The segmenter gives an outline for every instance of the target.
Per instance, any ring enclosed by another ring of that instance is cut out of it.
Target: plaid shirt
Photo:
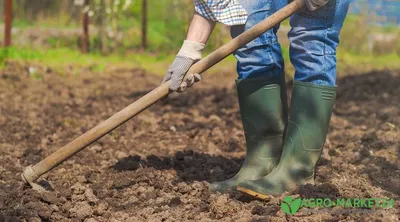
[[[213,21],[217,21],[229,26],[238,25],[242,25],[246,23],[247,17],[247,13],[245,9],[239,4],[238,0],[194,0],[195,9],[198,13],[204,17]]]

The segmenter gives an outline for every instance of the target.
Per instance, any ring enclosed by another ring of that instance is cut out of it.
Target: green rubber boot
[[[286,84],[284,74],[274,77],[239,80],[236,82],[240,109],[246,141],[246,155],[245,160],[239,172],[233,177],[228,180],[212,183],[210,189],[215,192],[225,192],[232,189],[235,190],[238,184],[243,181],[256,179],[266,175],[272,171],[279,161],[282,151],[284,129],[287,124],[287,99]]]
[[[262,199],[267,199],[271,196],[276,196],[288,191],[292,191],[299,185],[307,183],[314,183],[314,171],[316,164],[320,157],[322,149],[325,143],[330,121],[332,111],[336,95],[336,87],[324,86],[295,81],[292,93],[292,98],[290,116],[283,147],[283,152],[279,163],[269,175],[256,180],[250,180],[240,183],[237,190]]]

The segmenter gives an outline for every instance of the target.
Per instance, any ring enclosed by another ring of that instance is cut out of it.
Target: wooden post
[[[7,47],[11,46],[11,41],[12,21],[12,0],[5,0],[4,3],[4,16],[5,26],[5,30],[4,35],[5,33],[4,42],[4,46]]]
[[[82,16],[82,25],[83,29],[82,38],[82,53],[88,53],[89,51],[89,10],[88,12],[89,4],[89,0],[85,0],[84,5],[83,4],[84,10]]]
[[[141,46],[144,51],[147,47],[147,0],[142,0],[142,19],[141,23],[142,33]]]

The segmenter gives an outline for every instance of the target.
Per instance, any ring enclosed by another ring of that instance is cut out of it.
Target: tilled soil
[[[0,74],[0,221],[215,221],[309,221],[368,220],[399,221],[400,168],[399,156],[400,98],[400,71],[382,71],[344,77],[338,81],[338,94],[327,142],[318,169],[315,185],[302,186],[291,194],[306,197],[345,197],[350,198],[387,197],[396,199],[396,207],[392,209],[363,211],[342,211],[338,208],[314,213],[304,213],[300,210],[295,216],[288,216],[280,208],[280,198],[274,198],[269,201],[258,201],[236,192],[223,195],[209,193],[208,183],[230,177],[239,169],[245,154],[244,139],[234,84],[235,73],[224,73],[206,76],[202,82],[185,94],[170,96],[168,104],[158,103],[43,176],[40,184],[55,190],[49,193],[41,194],[23,184],[20,174],[25,166],[36,163],[100,122],[139,98],[157,86],[161,78],[136,69],[128,70],[115,69],[105,73],[92,73],[88,68],[77,75],[60,75],[49,70],[38,70],[47,73],[39,80],[28,76],[26,66],[10,63]]]

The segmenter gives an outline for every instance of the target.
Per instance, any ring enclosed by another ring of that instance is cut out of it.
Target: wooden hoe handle
[[[27,183],[31,184],[35,181],[42,175],[46,173],[67,159],[91,144],[138,114],[169,94],[169,80],[153,90],[141,98],[93,128],[58,150],[35,165],[26,167],[22,175],[23,180]],[[202,73],[231,54],[235,51],[253,40],[305,6],[304,0],[294,0],[294,1],[259,23],[250,29],[233,39],[223,46],[219,48],[192,66],[188,72],[192,74],[197,73]]]

